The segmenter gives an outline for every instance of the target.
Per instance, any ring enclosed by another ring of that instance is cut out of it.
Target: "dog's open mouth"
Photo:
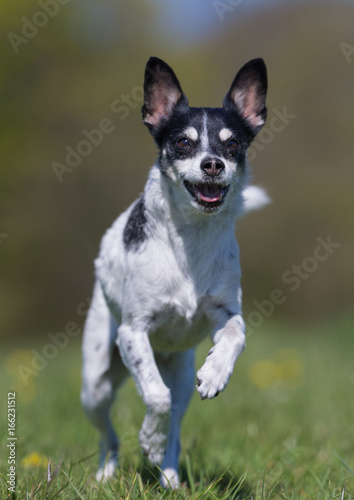
[[[184,183],[185,186],[189,192],[195,199],[200,205],[209,210],[219,207],[223,202],[226,195],[229,189],[229,186],[222,186],[218,184],[206,183],[191,184],[191,183],[185,180]]]

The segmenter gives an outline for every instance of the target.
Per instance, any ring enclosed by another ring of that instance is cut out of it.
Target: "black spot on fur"
[[[158,313],[156,312],[154,312],[151,316],[151,322],[154,323],[156,322],[154,321],[156,321],[158,317]]]
[[[137,251],[143,242],[147,239],[147,235],[145,229],[146,223],[147,221],[145,213],[145,207],[143,195],[136,203],[132,210],[124,230],[123,239],[126,250]]]
[[[139,369],[139,368],[143,361],[142,362],[142,358],[141,360],[140,358],[136,360],[134,364],[135,367],[138,371]]]

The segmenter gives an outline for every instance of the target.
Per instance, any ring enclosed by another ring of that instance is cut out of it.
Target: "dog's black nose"
[[[206,174],[212,177],[216,177],[217,176],[225,169],[225,165],[224,164],[220,159],[214,158],[206,158],[202,161],[201,165],[201,169],[205,171]]]

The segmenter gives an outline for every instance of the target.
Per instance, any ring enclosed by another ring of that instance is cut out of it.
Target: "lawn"
[[[0,467],[0,499],[129,499],[172,498],[177,499],[224,498],[250,500],[273,499],[354,500],[354,352],[353,318],[343,318],[324,325],[302,326],[266,323],[248,338],[247,348],[239,360],[227,390],[215,399],[202,401],[196,392],[187,413],[182,431],[181,475],[182,487],[178,492],[163,491],[155,479],[159,472],[150,466],[141,453],[137,438],[144,414],[144,407],[130,379],[119,394],[112,414],[121,439],[120,468],[118,477],[106,483],[97,484],[94,479],[98,456],[97,434],[85,417],[79,403],[81,358],[79,341],[74,337],[63,350],[45,350],[53,358],[37,361],[36,370],[29,372],[23,367],[30,366],[33,358],[32,348],[41,354],[48,341],[31,346],[3,349],[1,356],[3,372],[0,383],[3,402],[1,424],[2,443]],[[7,394],[16,390],[15,465],[17,479],[16,494],[8,497],[7,485],[10,451],[7,424]],[[210,344],[206,342],[199,347],[197,365],[201,366]],[[21,378],[17,369],[22,364]]]

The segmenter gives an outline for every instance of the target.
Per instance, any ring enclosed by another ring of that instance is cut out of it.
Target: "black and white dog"
[[[159,158],[151,169],[143,194],[115,222],[103,238],[99,256],[95,262],[96,276],[93,298],[85,326],[83,349],[83,378],[82,403],[92,423],[100,431],[102,451],[97,480],[114,475],[118,457],[118,440],[110,422],[109,413],[116,389],[130,372],[146,405],[146,414],[140,433],[140,445],[152,464],[162,464],[162,485],[174,488],[178,486],[179,437],[181,421],[195,386],[194,347],[209,334],[214,344],[197,375],[197,389],[202,399],[215,397],[226,387],[237,359],[245,347],[245,327],[241,312],[241,299],[239,253],[234,231],[235,218],[249,210],[261,207],[267,202],[267,195],[258,187],[248,187],[247,148],[266,120],[265,102],[267,87],[266,67],[262,59],[251,60],[238,72],[220,108],[191,108],[172,69],[160,59],[151,57],[146,66],[144,89],[143,119],[159,147]]]

